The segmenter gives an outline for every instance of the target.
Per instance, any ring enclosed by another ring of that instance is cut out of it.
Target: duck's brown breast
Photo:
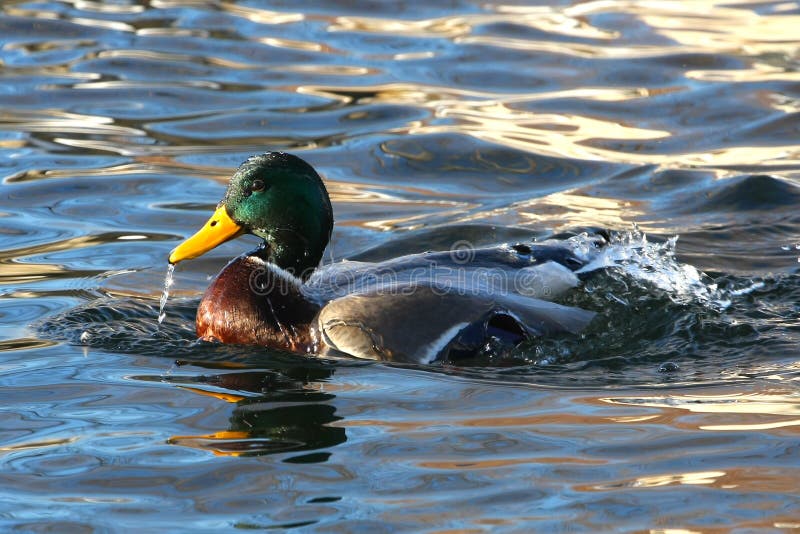
[[[206,291],[198,308],[196,322],[197,335],[203,340],[234,344],[259,345],[299,353],[307,353],[313,349],[309,328],[310,323],[319,310],[318,306],[304,298],[300,290],[300,282],[275,266],[267,263],[257,257],[245,255],[235,259],[218,274]]]

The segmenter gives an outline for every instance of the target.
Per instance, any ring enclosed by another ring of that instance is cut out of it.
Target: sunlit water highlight
[[[348,2],[13,2],[0,5],[0,530],[28,532],[275,529],[299,531],[716,532],[794,532],[800,524],[798,429],[800,425],[800,268],[796,243],[800,243],[800,55],[797,2],[589,2],[552,5],[466,0],[446,3]],[[486,352],[474,360],[422,366],[333,361],[196,341],[193,327],[197,303],[212,277],[228,260],[257,244],[244,237],[176,269],[173,286],[165,288],[164,269],[169,251],[208,219],[231,172],[246,156],[267,150],[295,151],[319,170],[331,194],[336,222],[332,246],[337,260],[380,261],[411,253],[559,237],[580,244],[581,234],[609,228],[612,239],[577,287],[558,302],[599,312],[583,334],[540,339],[507,353]]]

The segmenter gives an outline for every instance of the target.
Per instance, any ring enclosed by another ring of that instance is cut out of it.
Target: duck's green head
[[[285,153],[272,152],[251,157],[241,165],[231,179],[225,195],[212,216],[201,230],[174,249],[168,258],[171,264],[197,257],[223,243],[244,233],[251,233],[263,239],[266,245],[260,253],[265,259],[304,278],[319,264],[333,227],[332,210],[328,194],[320,177],[310,165],[298,157]]]

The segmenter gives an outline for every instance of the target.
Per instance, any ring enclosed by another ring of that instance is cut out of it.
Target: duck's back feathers
[[[590,262],[604,243],[603,239],[585,237],[580,248],[565,241],[546,241],[541,243],[504,245],[492,247],[411,254],[376,263],[345,261],[325,266],[314,272],[303,288],[307,296],[319,302],[325,302],[354,293],[367,293],[378,290],[386,292],[414,285],[425,284],[449,288],[465,293],[512,293],[550,300],[577,286],[580,280],[574,272]]]

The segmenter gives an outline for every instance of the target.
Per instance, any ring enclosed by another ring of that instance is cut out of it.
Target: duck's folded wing
[[[477,324],[485,324],[492,318],[499,315],[511,316],[526,334],[536,336],[567,332],[575,333],[583,329],[594,316],[593,312],[517,295],[505,295],[465,294],[425,285],[395,289],[392,294],[379,292],[351,295],[333,300],[320,311],[316,323],[316,335],[325,349],[345,353],[355,357],[379,360],[428,363],[436,359],[448,345],[464,329]]]
[[[493,298],[496,305],[518,319],[525,327],[529,334],[542,336],[566,332],[573,334],[579,333],[589,324],[596,314],[595,312],[516,294],[510,293]]]

